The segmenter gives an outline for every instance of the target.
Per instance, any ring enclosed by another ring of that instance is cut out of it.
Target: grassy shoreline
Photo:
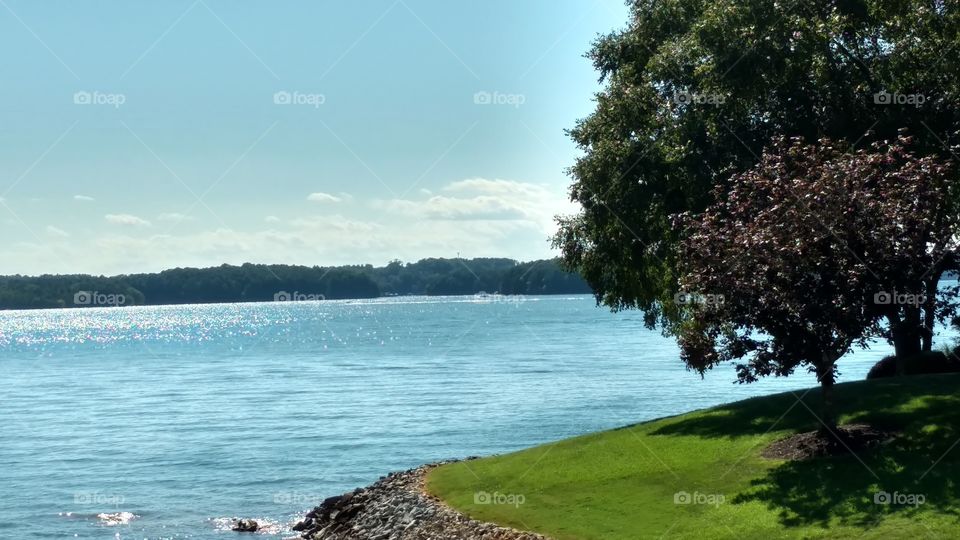
[[[960,438],[960,375],[936,375],[846,383],[837,386],[837,409],[842,423],[864,422],[902,433],[898,438],[879,449],[843,456],[802,461],[771,460],[760,456],[761,451],[778,438],[818,428],[819,389],[770,395],[559,441],[504,455],[447,465],[430,471],[426,489],[471,518],[538,532],[561,540],[604,538],[891,538],[952,536],[960,525],[956,508],[960,507],[960,444],[953,447]],[[883,492],[901,499],[893,504],[882,504]],[[908,495],[923,496],[923,504],[907,503]]]

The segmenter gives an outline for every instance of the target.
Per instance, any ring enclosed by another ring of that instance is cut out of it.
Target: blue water
[[[470,297],[397,298],[362,301],[117,308],[0,313],[0,366],[3,378],[0,410],[0,538],[233,538],[238,534],[223,530],[232,516],[259,518],[275,525],[277,537],[290,536],[289,524],[323,498],[376,480],[381,474],[439,459],[506,452],[557,439],[762,394],[814,385],[808,374],[735,386],[732,368],[717,369],[702,380],[680,364],[676,343],[644,328],[638,313],[611,314],[587,296],[481,300]],[[841,360],[842,380],[858,380],[890,348],[884,344]],[[111,525],[107,513],[121,513],[128,522]]]

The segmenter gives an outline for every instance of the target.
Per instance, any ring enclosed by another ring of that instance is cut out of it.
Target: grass
[[[447,465],[433,470],[427,478],[427,489],[454,507],[476,519],[534,531],[559,539],[721,538],[954,538],[960,528],[960,375],[933,375],[847,383],[835,387],[840,423],[863,422],[902,432],[898,438],[881,448],[852,455],[791,462],[765,459],[759,454],[769,443],[794,433],[817,429],[820,406],[819,391],[776,394],[560,441],[509,454]],[[876,504],[875,492],[924,496],[924,504]],[[699,493],[699,501],[713,504],[676,504],[677,492]],[[482,504],[483,493],[499,494],[499,503]]]

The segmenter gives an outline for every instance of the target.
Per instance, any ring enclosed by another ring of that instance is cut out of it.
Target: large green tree
[[[776,136],[799,137],[810,143],[824,136],[860,147],[877,140],[895,140],[899,128],[907,128],[916,138],[914,149],[921,155],[949,153],[960,125],[958,56],[960,52],[960,4],[935,0],[837,0],[824,2],[776,0],[633,0],[627,28],[598,38],[589,54],[605,85],[595,98],[597,109],[569,132],[583,153],[569,171],[573,179],[571,198],[583,207],[577,215],[559,217],[560,229],[554,239],[568,267],[578,270],[593,288],[599,301],[614,309],[637,308],[644,310],[648,325],[676,322],[679,312],[673,300],[678,281],[676,247],[681,233],[671,227],[670,216],[687,211],[700,212],[714,201],[713,188],[722,201],[730,176],[756,164],[764,147]]]

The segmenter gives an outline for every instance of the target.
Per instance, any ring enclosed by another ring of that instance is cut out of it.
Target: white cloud
[[[453,182],[443,187],[444,195],[433,195],[423,199],[396,199],[375,202],[375,206],[407,217],[432,220],[501,221],[516,221],[533,223],[548,235],[555,230],[554,215],[573,213],[577,209],[567,198],[563,191],[538,184],[513,181],[509,180],[474,178]]]
[[[545,236],[537,225],[523,221],[448,221],[440,228],[435,221],[388,216],[382,221],[356,219],[336,215],[303,217],[286,220],[281,224],[254,231],[226,228],[169,234],[132,235],[132,229],[119,228],[88,238],[82,243],[58,246],[57,251],[42,243],[0,244],[0,273],[40,274],[45,272],[111,274],[157,271],[177,267],[199,267],[250,262],[313,265],[355,264],[360,263],[384,264],[393,259],[412,261],[427,257],[454,257],[459,252],[473,257],[494,256],[528,260],[553,256]]]
[[[567,202],[563,187],[502,180],[471,179],[451,183],[428,194],[412,193],[409,198],[374,201],[361,205],[337,205],[335,213],[306,212],[292,215],[274,209],[275,214],[252,220],[240,214],[224,214],[230,225],[212,229],[198,227],[165,234],[149,234],[150,221],[131,214],[108,214],[102,227],[84,235],[84,243],[59,242],[54,231],[48,230],[47,242],[25,242],[0,244],[0,273],[21,273],[38,274],[46,272],[109,274],[154,271],[177,267],[215,266],[223,263],[240,264],[245,262],[323,265],[367,263],[383,264],[392,259],[411,261],[426,257],[454,257],[458,252],[471,257],[494,256],[528,260],[554,256],[547,237],[555,230],[553,215],[576,210]]]
[[[338,203],[344,201],[343,197],[339,197],[331,194],[320,192],[316,192],[308,195],[307,200],[313,202],[328,203],[326,202],[334,203]]]
[[[158,216],[158,220],[168,222],[172,222],[191,221],[195,219],[191,216],[189,216],[178,213],[162,213]]]
[[[368,222],[350,219],[340,215],[335,215],[331,216],[317,216],[293,219],[289,223],[293,228],[312,233],[325,231],[346,233],[351,232],[363,234],[382,230],[383,225],[373,222]]]
[[[523,220],[526,216],[525,212],[515,204],[497,197],[487,196],[480,196],[469,198],[459,198],[440,196],[434,196],[422,201],[395,199],[387,202],[385,208],[407,216],[438,220]]]
[[[48,235],[63,238],[71,236],[65,231],[52,225],[48,225],[45,230]]]
[[[452,182],[443,188],[444,191],[453,192],[465,192],[495,194],[510,194],[512,195],[524,193],[529,194],[541,194],[545,189],[540,185],[507,180],[497,179],[492,180],[480,178],[473,178]]]
[[[104,216],[107,222],[118,225],[142,227],[140,226],[151,226],[150,222],[134,215],[126,214],[108,214]]]
[[[84,202],[92,202],[96,200],[92,197],[84,195],[74,195],[73,199],[77,201]]]

